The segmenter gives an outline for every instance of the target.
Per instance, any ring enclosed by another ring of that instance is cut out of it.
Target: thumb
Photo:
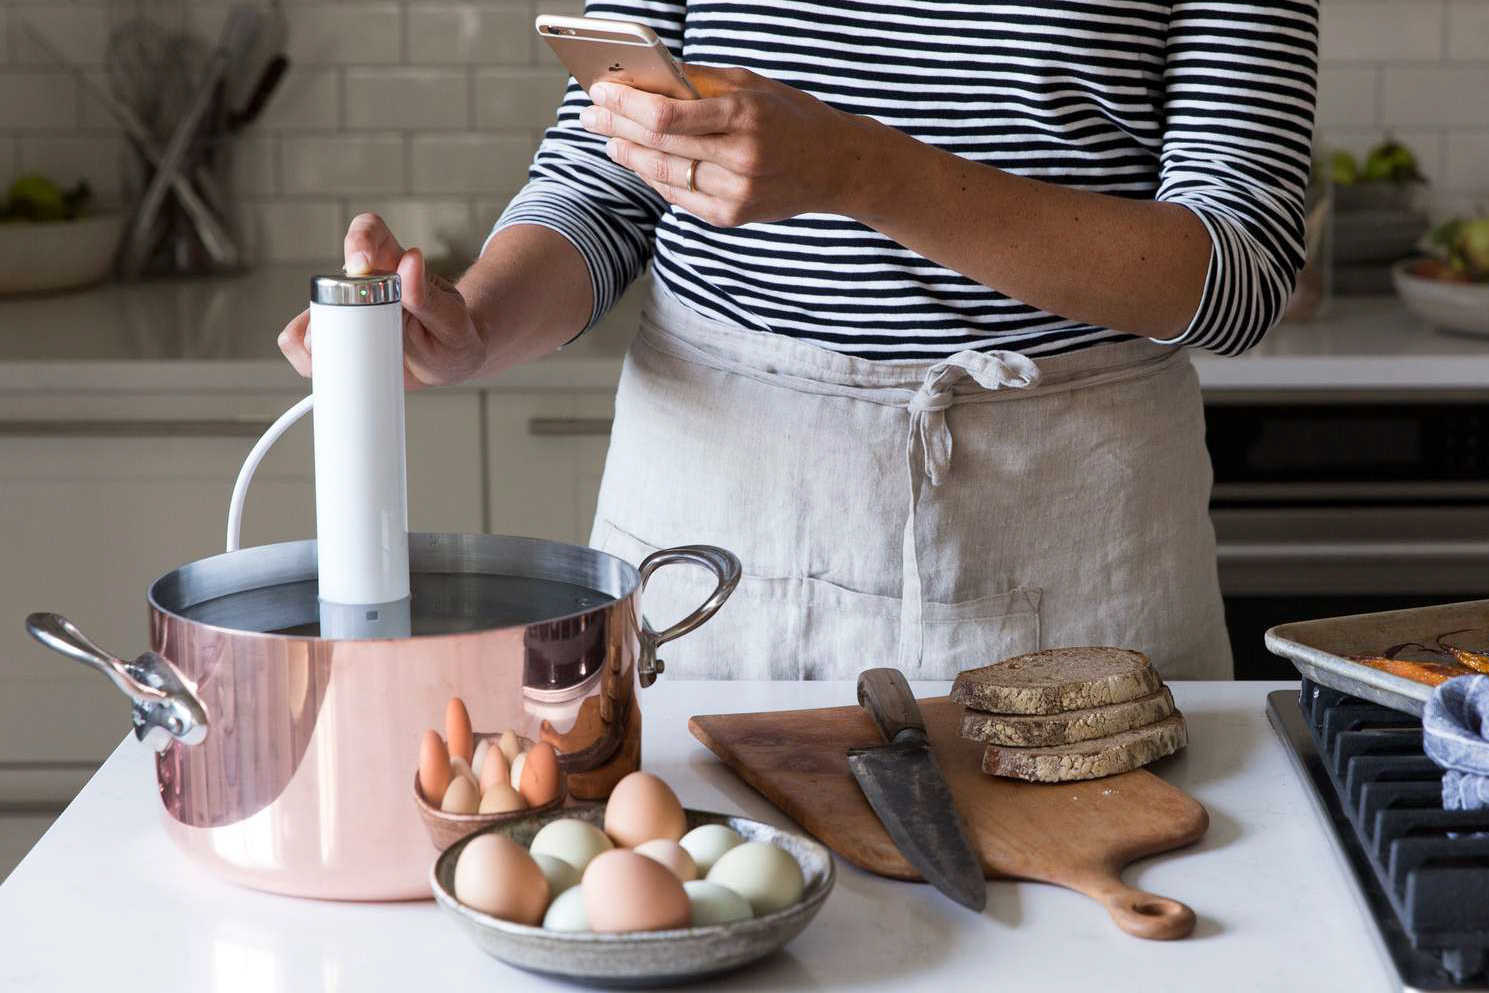
[[[447,340],[462,336],[469,321],[464,297],[450,283],[428,269],[420,248],[411,248],[404,252],[397,269],[401,283],[402,304],[405,310],[417,318],[436,339]]]

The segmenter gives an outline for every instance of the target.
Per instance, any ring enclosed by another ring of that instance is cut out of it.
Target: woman
[[[1186,347],[1236,354],[1254,344],[1278,318],[1302,261],[1302,207],[1313,121],[1317,19],[1314,0],[1016,0],[999,6],[941,0],[836,0],[828,2],[591,0],[587,14],[648,23],[682,60],[704,98],[681,102],[614,84],[569,89],[521,191],[458,286],[442,282],[373,215],[355,219],[344,243],[349,266],[397,267],[404,278],[409,379],[418,385],[457,382],[550,352],[592,325],[652,260],[656,287],[623,371],[593,542],[634,562],[656,546],[707,541],[735,550],[746,568],[740,589],[714,622],[676,645],[673,671],[701,677],[845,678],[886,661],[928,679],[1046,645],[1117,644],[1147,651],[1168,677],[1226,677],[1231,665],[1216,577],[1200,394]],[[648,615],[671,621],[708,593],[704,578],[647,591]],[[283,351],[303,374],[310,368],[302,314],[280,337]]]

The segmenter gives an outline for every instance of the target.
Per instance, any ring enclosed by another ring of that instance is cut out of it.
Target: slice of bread
[[[1148,725],[1163,720],[1174,712],[1172,696],[1164,686],[1157,693],[1131,701],[1044,716],[992,714],[973,710],[966,711],[960,729],[961,737],[976,741],[1018,747],[1062,745],[1099,738]]]
[[[989,745],[983,756],[982,770],[988,774],[1045,783],[1064,782],[1099,778],[1133,770],[1187,746],[1187,730],[1181,712],[1175,711],[1172,715],[1154,724],[1083,742],[1045,748],[1018,748],[996,745]]]
[[[1053,649],[1015,657],[957,675],[950,697],[968,708],[999,714],[1047,715],[1126,702],[1157,693],[1162,682],[1147,657],[1138,652],[1112,647],[1081,647]]]

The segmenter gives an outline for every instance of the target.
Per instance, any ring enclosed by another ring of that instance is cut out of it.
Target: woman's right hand
[[[398,272],[401,281],[404,337],[405,378],[408,388],[457,383],[479,375],[487,359],[487,345],[478,330],[463,295],[453,284],[427,269],[422,253],[418,248],[403,249],[379,215],[362,213],[352,220],[343,244],[347,272],[375,270]],[[282,352],[302,377],[311,375],[313,342],[307,309],[290,321],[277,340]]]

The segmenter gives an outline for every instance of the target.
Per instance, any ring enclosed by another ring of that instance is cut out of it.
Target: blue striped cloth
[[[1425,753],[1445,771],[1442,788],[1444,810],[1477,810],[1489,807],[1489,676],[1478,675],[1454,678],[1439,685],[1430,698],[1423,712],[1423,740]]]

